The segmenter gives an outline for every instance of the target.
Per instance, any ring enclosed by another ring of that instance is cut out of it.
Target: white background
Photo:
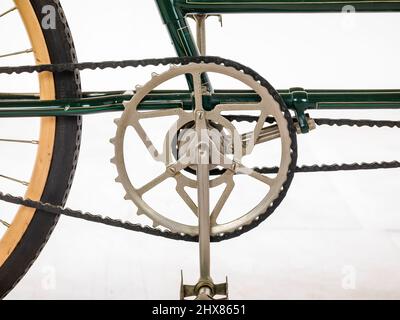
[[[400,298],[400,253],[399,170],[361,172],[297,174],[287,197],[271,218],[255,230],[239,238],[212,246],[212,271],[215,281],[223,281],[228,275],[232,299],[299,299]],[[400,71],[398,31],[400,27],[398,14],[286,14],[225,16],[222,30],[216,19],[209,19],[208,53],[236,60],[254,68],[277,88],[300,86],[308,88],[398,88]],[[145,236],[62,217],[53,235],[32,269],[8,297],[14,299],[177,299],[179,291],[180,270],[183,269],[187,283],[195,283],[198,275],[197,245]],[[154,2],[133,0],[96,1],[92,0],[79,1],[63,0],[63,5],[71,27],[80,62],[172,56],[174,52]],[[122,200],[123,189],[114,183],[115,168],[108,164],[114,150],[107,140],[116,134],[111,115],[85,117],[81,156],[68,206],[127,219],[136,219],[133,205]],[[400,159],[400,143],[397,129],[320,128],[307,136],[299,137],[299,164],[389,160]],[[84,72],[82,78],[84,90],[132,89],[137,84],[149,80],[152,69],[133,70],[124,71]],[[353,112],[317,114],[323,116],[399,119],[398,112]]]

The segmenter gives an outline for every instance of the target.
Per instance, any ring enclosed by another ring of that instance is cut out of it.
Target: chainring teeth
[[[214,63],[218,65],[225,65],[250,76],[257,82],[263,86],[280,106],[280,110],[288,123],[287,128],[290,134],[291,160],[288,175],[277,198],[270,205],[267,211],[255,219],[251,224],[237,228],[236,232],[222,235],[213,235],[210,241],[219,242],[237,237],[255,228],[273,212],[285,196],[293,178],[295,172],[323,172],[376,169],[391,169],[400,167],[400,161],[379,161],[367,163],[320,164],[297,166],[297,147],[296,130],[292,122],[292,117],[281,96],[266,80],[253,70],[234,61],[216,57],[194,57],[178,58],[170,58],[120,61],[80,63],[75,63],[59,65],[55,64],[48,65],[0,67],[0,74],[13,74],[50,72],[54,73],[61,72],[71,72],[111,68],[128,67],[164,66],[175,64],[172,68],[191,63]],[[152,229],[148,226],[142,226],[128,222],[123,223],[119,220],[108,218],[93,214],[61,207],[29,199],[25,199],[0,192],[0,200],[34,209],[39,209],[49,213],[63,215],[125,229],[137,232],[164,237],[169,239],[189,241],[198,241],[198,237],[186,235],[181,233],[174,233],[167,230]],[[315,119],[315,124],[319,126],[335,126],[393,128],[400,128],[400,121],[376,120],[332,119]],[[275,173],[276,167],[264,167],[257,170]],[[111,159],[112,164],[117,160]],[[139,210],[138,214],[145,214]],[[241,122],[250,120],[237,120]]]
[[[187,74],[218,73],[234,78],[254,89],[257,93],[262,92],[260,105],[261,117],[271,114],[271,112],[261,108],[268,103],[264,101],[273,101],[273,106],[270,108],[275,108],[275,112],[284,117],[280,108],[279,102],[275,100],[264,86],[242,70],[238,70],[233,67],[224,66],[213,63],[191,63],[178,66],[174,66],[164,73],[159,75],[153,74],[151,80],[143,86],[137,87],[137,90],[131,101],[124,103],[125,110],[121,118],[114,121],[117,126],[117,136],[109,141],[114,145],[115,155],[110,161],[117,167],[118,175],[116,181],[122,185],[126,192],[124,199],[133,201],[138,208],[138,213],[147,215],[153,222],[153,226],[161,226],[173,232],[195,236],[198,234],[198,227],[174,221],[160,214],[151,208],[143,199],[143,194],[139,194],[137,189],[133,186],[128,175],[124,162],[124,149],[123,142],[127,127],[131,126],[136,130],[134,123],[140,125],[139,120],[144,112],[137,111],[137,107],[149,92],[153,90],[164,82],[178,76]],[[222,236],[240,230],[254,222],[259,220],[259,216],[264,213],[257,211],[264,211],[271,207],[278,197],[283,186],[273,187],[269,185],[269,192],[263,200],[265,202],[260,208],[260,204],[254,209],[238,218],[227,223],[217,224],[217,217],[211,229],[212,236]],[[196,188],[195,181],[182,174],[173,176],[176,181],[176,186],[175,190],[184,201],[178,190],[180,183],[185,187],[191,187]],[[224,175],[210,181],[210,188],[226,183]],[[283,118],[283,129],[280,125],[280,131],[286,131],[286,143],[292,144],[287,128],[288,122]],[[286,176],[282,167],[283,162],[289,169],[291,161],[286,162],[281,159],[281,166],[278,175],[282,172],[285,178],[281,184],[285,184]],[[216,116],[226,120],[221,114],[221,110],[213,111],[209,112],[211,117]],[[233,128],[232,130],[236,130],[235,126],[228,121]],[[232,175],[233,186],[235,186],[233,177],[236,173]],[[194,113],[190,113],[193,115],[191,122],[194,118]],[[186,121],[182,126],[188,123],[190,121]]]

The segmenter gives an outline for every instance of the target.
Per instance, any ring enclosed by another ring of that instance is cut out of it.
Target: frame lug
[[[288,90],[291,94],[291,107],[293,107],[295,111],[296,115],[300,128],[301,133],[305,134],[305,133],[309,133],[310,129],[308,122],[307,116],[304,111],[308,108],[309,99],[308,98],[308,93],[302,88],[292,88]]]

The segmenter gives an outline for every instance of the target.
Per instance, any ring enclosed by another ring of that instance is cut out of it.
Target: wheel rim
[[[40,128],[36,158],[29,184],[24,197],[36,200],[40,200],[44,190],[51,164],[55,137],[56,121],[55,117],[41,118]],[[30,1],[22,0],[14,0],[15,6],[20,15],[29,37],[35,59],[37,63],[44,64],[51,63],[50,57],[42,30]],[[27,229],[35,214],[35,209],[20,207],[19,208],[12,222],[0,241],[0,265],[1,267],[15,249]],[[55,99],[55,85],[52,73],[42,73],[39,75],[40,95],[41,100],[50,100]]]

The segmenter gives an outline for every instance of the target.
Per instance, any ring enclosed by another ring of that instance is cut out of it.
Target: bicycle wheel
[[[26,187],[22,194],[29,198],[59,205],[64,205],[71,185],[78,157],[81,133],[81,119],[77,117],[46,117],[39,120],[36,145],[36,158],[30,166],[32,173],[27,183],[22,181],[2,174],[2,180],[15,183],[20,182]],[[4,297],[18,282],[25,274],[33,263],[46,243],[58,220],[58,216],[37,211],[24,207],[11,207],[11,212],[7,212],[7,217],[12,214],[12,220],[8,222],[2,219],[0,226],[5,229],[0,234],[0,297]],[[25,50],[24,53],[30,54],[39,64],[75,62],[76,56],[70,32],[62,9],[58,0],[14,0],[14,4],[10,1],[10,9],[0,13],[0,24],[2,19],[9,18],[19,12],[21,28],[25,29],[32,49]],[[66,72],[58,74],[42,73],[36,79],[41,99],[69,98],[78,97],[80,93],[80,81],[78,73]],[[55,19],[55,25],[46,28],[41,26],[46,10],[54,15],[51,19]],[[8,138],[1,139],[0,146],[3,150],[5,144],[22,142]],[[21,51],[13,54],[2,55],[9,57],[22,54]],[[16,159],[14,163],[16,167],[23,159]],[[15,171],[13,164],[10,171]],[[8,169],[0,167],[1,171]],[[10,190],[1,190],[6,193]],[[20,132],[25,128],[19,128]]]

